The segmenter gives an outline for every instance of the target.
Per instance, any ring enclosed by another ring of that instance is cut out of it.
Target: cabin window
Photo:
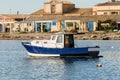
[[[36,44],[39,44],[39,41],[36,41]]]
[[[56,36],[54,36],[53,35],[52,40],[55,40],[56,38]]]
[[[56,44],[57,43],[62,43],[62,36],[58,36]]]

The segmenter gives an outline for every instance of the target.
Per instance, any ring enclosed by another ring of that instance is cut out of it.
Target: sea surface
[[[111,40],[105,41],[101,40],[78,40],[74,43],[78,46],[94,46],[99,45],[100,47],[100,55],[104,56],[101,58],[92,59],[82,58],[68,57],[70,58],[51,57],[41,57],[37,58],[31,57],[28,56],[26,51],[21,44],[22,41],[18,40],[0,40],[0,80],[120,80],[120,41]],[[102,64],[102,67],[96,67],[97,63]]]

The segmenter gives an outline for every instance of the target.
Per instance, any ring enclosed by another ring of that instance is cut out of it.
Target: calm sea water
[[[12,40],[0,40],[0,80],[120,80],[120,41],[91,41],[76,41],[76,44],[79,46],[91,46],[98,45],[101,47],[100,52],[101,50],[100,55],[104,56],[102,57],[104,58],[95,59],[91,59],[73,58],[69,58],[51,57],[31,58],[29,58],[26,52],[26,50],[22,47],[21,42],[22,41]],[[96,67],[96,63],[97,65],[98,63],[102,64],[102,67]]]

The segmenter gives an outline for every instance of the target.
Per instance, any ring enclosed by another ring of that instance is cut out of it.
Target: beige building
[[[11,18],[7,16],[1,15],[0,16],[0,32],[12,32],[12,28],[14,27],[14,23],[15,21]]]
[[[93,7],[93,15],[116,15],[120,14],[120,2],[108,2],[104,3],[101,3],[94,6]]]
[[[67,13],[74,9],[75,9],[75,4],[71,3],[72,2],[62,1],[53,0],[49,2],[45,2],[44,5],[44,14],[62,14]]]
[[[0,15],[2,16],[0,17],[2,21],[0,21],[0,30],[1,28],[0,32],[11,32],[9,33],[16,32],[23,32],[26,28],[26,32],[28,28],[29,30],[29,25],[28,27],[26,23],[22,23],[22,20],[24,22],[27,17],[28,19],[29,15],[15,14],[2,14],[4,15]]]
[[[14,24],[14,29],[20,29],[21,32],[49,32],[64,31],[62,30],[69,31],[75,31],[73,30],[80,32],[92,31],[96,31],[98,29],[98,25],[99,21],[104,21],[109,20],[116,21],[118,25],[119,29],[120,23],[120,2],[117,2],[113,0],[111,2],[101,3],[100,3],[96,5],[92,7],[94,8],[75,8],[75,4],[71,2],[67,1],[57,0],[52,0],[49,2],[45,2],[44,4],[44,8],[37,11],[33,13],[28,16],[20,15],[10,15],[10,17],[16,21]],[[25,20],[24,18],[25,16]],[[20,22],[19,20],[20,18]]]
[[[89,27],[91,26],[91,30],[94,31],[95,31],[97,26],[95,21],[92,17],[92,8],[75,8],[75,4],[71,2],[67,1],[57,0],[52,0],[49,2],[45,2],[44,5],[44,9],[41,9],[31,14],[31,16],[25,21],[30,22],[34,25],[35,29],[34,28],[35,32],[42,32],[46,31],[47,28],[47,31],[53,32],[65,30],[68,31],[76,30],[79,31],[84,31],[82,32],[90,30]],[[93,25],[89,25],[90,24],[91,24]]]

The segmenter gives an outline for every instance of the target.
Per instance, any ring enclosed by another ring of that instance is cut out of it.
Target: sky
[[[44,6],[44,2],[48,2],[51,0],[0,0],[0,14],[16,14],[18,10],[19,12],[19,14],[30,14],[38,10],[43,8]],[[109,0],[65,0],[63,1],[68,1],[73,2],[76,6],[76,8],[90,8],[96,4],[101,3],[107,2]]]

